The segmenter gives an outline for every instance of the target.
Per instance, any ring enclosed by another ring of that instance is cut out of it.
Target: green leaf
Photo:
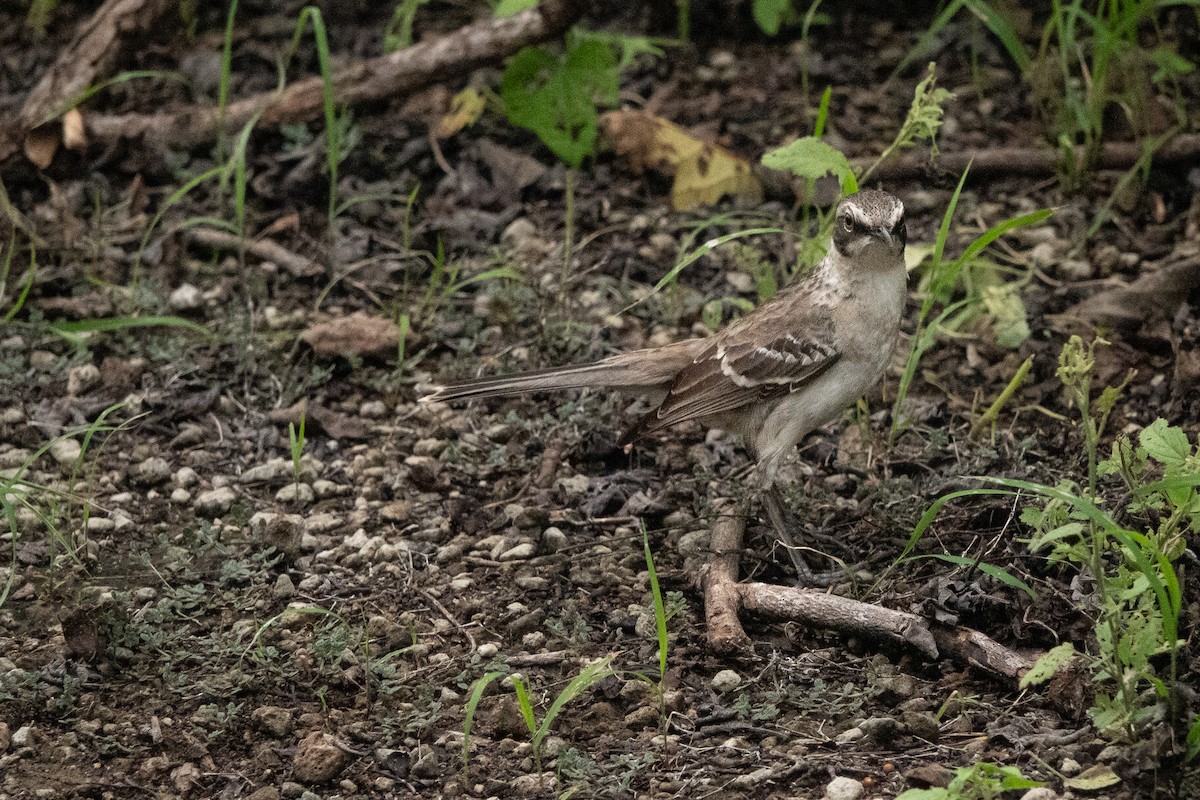
[[[575,167],[594,151],[598,120],[596,105],[616,106],[619,98],[618,68],[612,47],[597,40],[580,37],[573,41],[565,55],[558,58],[542,47],[527,47],[512,58],[501,79],[501,94],[509,121],[513,124],[530,129],[566,164]]]
[[[1021,679],[1019,686],[1023,689],[1043,683],[1051,678],[1066,664],[1073,658],[1076,652],[1071,642],[1066,642],[1051,649],[1039,657],[1034,664]]]
[[[816,137],[808,136],[796,140],[789,144],[768,152],[761,159],[764,166],[772,169],[788,171],[800,177],[815,180],[821,178],[830,173],[834,174],[838,179],[844,194],[852,194],[858,191],[857,179],[849,162],[844,154]]]
[[[1169,425],[1165,419],[1158,418],[1141,432],[1138,441],[1147,454],[1169,469],[1182,467],[1191,454],[1192,449],[1186,433],[1181,428]]]
[[[494,9],[493,14],[495,18],[501,18],[508,17],[537,6],[539,0],[499,0]]]
[[[752,14],[755,21],[761,30],[769,36],[776,36],[784,23],[794,21],[795,15],[791,5],[791,0],[752,0]]]

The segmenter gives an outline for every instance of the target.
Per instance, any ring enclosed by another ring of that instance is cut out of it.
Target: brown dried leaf
[[[400,329],[394,321],[360,312],[356,312],[346,317],[333,319],[313,325],[301,334],[301,339],[312,347],[318,355],[325,356],[382,354],[390,351],[395,352],[399,343]]]
[[[29,161],[41,169],[45,169],[51,164],[59,146],[60,140],[57,123],[51,122],[33,129],[26,134],[24,142],[24,152]]]

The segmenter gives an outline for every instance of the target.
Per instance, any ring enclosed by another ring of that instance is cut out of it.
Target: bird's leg
[[[777,485],[769,485],[763,493],[763,504],[770,522],[779,540],[784,546],[797,572],[797,585],[813,587],[827,587],[847,577],[847,569],[832,570],[825,572],[814,572],[808,565],[792,536],[792,531],[795,526],[794,518],[788,510],[782,493]]]

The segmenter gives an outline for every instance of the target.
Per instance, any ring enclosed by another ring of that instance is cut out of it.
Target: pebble
[[[293,728],[291,711],[285,708],[273,706],[261,706],[253,710],[251,714],[251,722],[254,727],[277,738],[283,738],[290,735]]]
[[[1044,241],[1035,245],[1029,252],[1028,256],[1033,265],[1040,268],[1046,268],[1052,265],[1058,259],[1057,248],[1050,242]]]
[[[175,474],[174,481],[177,486],[184,488],[189,488],[197,484],[200,479],[199,475],[193,467],[186,466],[179,469]]]
[[[1079,774],[1082,770],[1081,764],[1075,759],[1068,757],[1063,760],[1059,771],[1064,775],[1070,777]]]
[[[67,387],[68,395],[75,397],[83,394],[99,384],[101,376],[99,369],[95,364],[87,363],[72,368],[68,374]]]
[[[206,491],[195,497],[194,506],[197,512],[203,515],[211,517],[226,513],[230,509],[237,498],[237,494],[233,488],[226,486]]]
[[[740,674],[731,669],[725,669],[716,673],[711,680],[711,685],[713,689],[720,693],[724,694],[735,690],[740,687],[742,680]]]
[[[168,304],[171,309],[177,311],[189,311],[199,309],[203,302],[203,294],[199,288],[188,283],[184,283],[170,293],[168,297]]]
[[[11,734],[11,746],[18,748],[33,747],[36,742],[36,733],[34,728],[28,724],[19,728]]]
[[[858,727],[852,727],[835,736],[835,742],[839,744],[849,744],[860,740],[865,737],[864,731]]]
[[[325,499],[336,496],[341,493],[341,489],[335,482],[325,479],[318,479],[311,484],[314,492],[318,499]]]
[[[428,456],[437,457],[445,448],[447,443],[443,440],[434,438],[425,438],[417,441],[413,447],[413,453],[418,456]]]
[[[505,551],[500,554],[498,560],[503,562],[508,561],[526,560],[533,557],[536,552],[536,546],[530,542],[524,542]]]
[[[565,533],[557,527],[552,526],[545,529],[542,534],[541,541],[541,546],[544,551],[552,553],[558,552],[565,548],[569,541]]]
[[[389,411],[387,405],[381,400],[371,400],[362,403],[359,409],[360,416],[370,419],[382,419],[388,416]]]
[[[11,741],[11,735],[9,727],[6,723],[0,721],[0,754],[5,753],[9,748]]]
[[[295,593],[295,586],[290,576],[285,573],[279,575],[273,586],[272,592],[274,597],[278,600],[289,600]]]
[[[252,467],[242,472],[238,478],[239,482],[244,484],[257,483],[269,483],[291,478],[293,471],[291,462],[280,458],[276,458]]]
[[[58,356],[51,352],[43,350],[35,350],[30,353],[30,365],[35,369],[43,372],[50,371],[58,360]]]
[[[491,658],[497,655],[499,651],[499,647],[497,644],[490,642],[486,642],[477,646],[477,654],[484,658]]]
[[[1059,796],[1054,790],[1048,787],[1036,787],[1029,790],[1021,796],[1021,800],[1056,800]]]
[[[157,485],[165,483],[171,479],[172,475],[170,465],[163,457],[150,457],[138,463],[134,469],[134,477],[137,482],[144,485]]]
[[[59,464],[65,466],[70,466],[76,463],[79,459],[82,453],[82,446],[78,441],[72,438],[60,438],[54,440],[49,447],[49,452],[52,458]]]
[[[281,488],[275,495],[275,500],[284,503],[290,503],[297,502],[303,504],[310,504],[315,498],[315,493],[311,485],[304,483],[289,483]]]
[[[1075,281],[1080,281],[1090,279],[1093,275],[1092,265],[1088,261],[1080,259],[1063,259],[1057,263],[1057,272],[1059,276],[1066,280]]]
[[[98,534],[110,532],[116,527],[116,523],[110,518],[92,516],[87,519],[86,526],[86,530],[92,534]]]
[[[839,776],[835,778],[826,786],[824,800],[857,800],[864,794],[864,787],[862,783],[852,778]]]
[[[192,494],[187,489],[181,488],[175,488],[170,495],[170,501],[175,504],[182,505],[189,503],[192,498]]]
[[[882,717],[873,717],[865,720],[858,725],[865,735],[880,744],[885,745],[889,744],[899,735],[900,723],[894,718],[884,716]]]

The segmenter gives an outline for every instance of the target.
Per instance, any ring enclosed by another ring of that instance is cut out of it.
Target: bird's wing
[[[826,319],[810,319],[807,325],[793,326],[798,332],[779,333],[768,339],[762,336],[762,326],[757,325],[731,329],[727,335],[719,337],[688,366],[679,373],[659,409],[644,420],[637,433],[641,435],[688,420],[705,417],[733,410],[749,404],[796,391],[830,367],[840,356],[832,344],[832,323]]]

